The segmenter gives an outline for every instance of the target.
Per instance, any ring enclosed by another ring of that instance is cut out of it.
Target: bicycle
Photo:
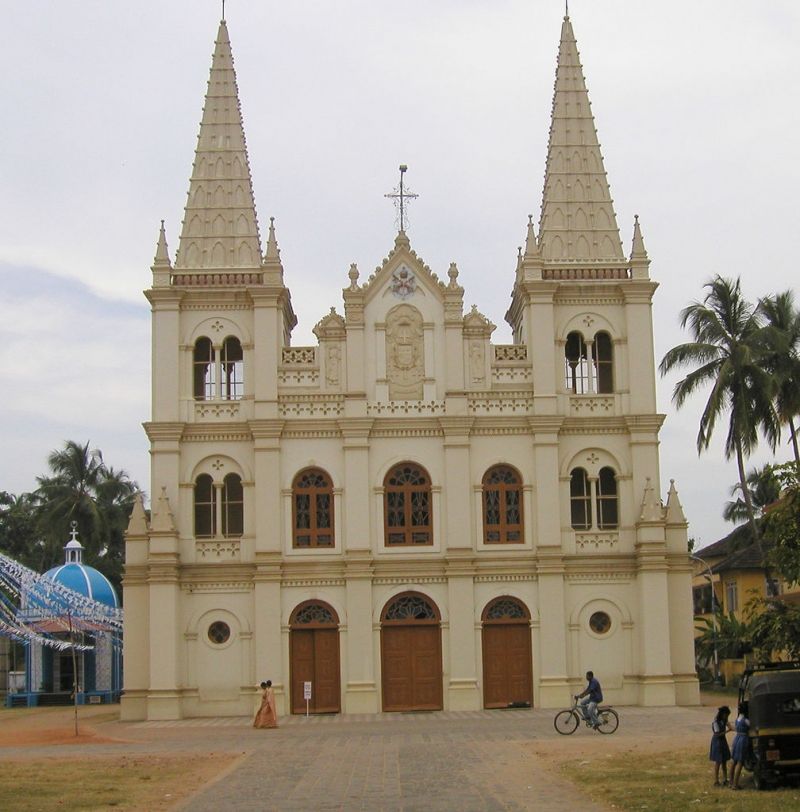
[[[554,726],[557,732],[562,735],[572,735],[583,720],[588,728],[593,726],[584,708],[578,705],[578,699],[575,697],[571,708],[559,711],[554,718]],[[619,718],[617,713],[611,706],[603,705],[597,707],[598,726],[594,729],[603,734],[612,734],[617,730],[619,723]]]

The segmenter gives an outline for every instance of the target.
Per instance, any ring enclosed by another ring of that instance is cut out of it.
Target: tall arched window
[[[518,473],[508,465],[498,465],[488,470],[482,479],[484,540],[486,544],[523,543],[522,487],[522,480]]]
[[[235,337],[230,336],[223,342],[221,364],[221,397],[226,400],[240,400],[243,395],[243,353],[240,341]]]
[[[587,472],[582,468],[576,468],[571,472],[570,483],[570,493],[571,525],[573,529],[584,530],[589,529],[592,523],[591,494]]]
[[[194,517],[195,537],[214,537],[216,533],[216,490],[211,476],[207,474],[201,474],[196,478],[194,489]]]
[[[211,400],[216,398],[216,373],[215,352],[211,340],[206,337],[201,337],[195,343],[193,355],[193,390],[194,398],[198,400]]]
[[[613,529],[618,527],[618,501],[616,475],[613,469],[609,467],[604,467],[600,469],[597,487],[596,503],[597,507],[597,524],[599,529]]]
[[[236,473],[230,473],[223,479],[222,498],[222,534],[227,537],[243,535],[243,518],[244,510],[243,488],[241,478]]]
[[[243,352],[241,344],[238,338],[230,336],[225,339],[219,353],[208,337],[197,338],[193,353],[193,395],[196,400],[238,400],[242,398],[244,385]]]
[[[587,347],[583,337],[580,332],[574,331],[568,334],[565,347],[565,385],[567,390],[574,394],[583,394],[589,392],[589,373]]]
[[[593,351],[596,374],[596,391],[599,393],[612,393],[614,390],[613,379],[613,354],[611,336],[606,332],[599,332],[595,335]]]
[[[402,545],[415,546],[432,544],[432,514],[430,478],[425,470],[414,463],[404,462],[394,467],[384,479],[385,544],[389,547]]]
[[[294,480],[292,488],[293,518],[293,546],[297,548],[320,547],[332,547],[334,543],[334,517],[333,484],[327,473],[319,469],[309,469],[299,473]]]

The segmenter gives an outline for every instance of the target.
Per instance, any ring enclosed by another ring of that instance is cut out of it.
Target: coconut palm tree
[[[59,556],[65,540],[68,536],[71,521],[76,521],[80,540],[86,549],[85,560],[102,571],[117,586],[121,575],[124,550],[124,533],[138,486],[125,472],[105,465],[101,451],[94,449],[90,451],[90,444],[81,445],[69,440],[62,450],[53,451],[48,458],[51,475],[36,478],[39,486],[35,494],[39,505],[39,525],[47,540],[51,558]],[[43,563],[53,566],[57,559]]]
[[[762,298],[759,302],[758,310],[767,321],[764,330],[767,342],[767,351],[764,361],[765,367],[776,377],[775,407],[781,422],[789,427],[795,460],[800,466],[800,450],[799,446],[797,420],[800,415],[800,310],[795,306],[793,292],[788,290],[774,296]]]
[[[756,448],[760,430],[774,451],[780,435],[780,422],[773,403],[775,379],[761,363],[765,338],[756,310],[742,296],[739,278],[734,281],[717,276],[705,284],[706,294],[702,302],[693,302],[681,311],[681,326],[689,330],[694,340],[669,349],[658,367],[662,375],[679,368],[695,367],[674,386],[673,399],[679,409],[687,398],[703,386],[710,385],[711,391],[701,416],[697,441],[698,454],[708,448],[716,425],[724,413],[729,414],[728,429],[724,449],[726,459],[736,456],[741,489],[754,539],[759,538],[754,509],[745,471],[745,459]]]
[[[780,495],[780,485],[771,465],[766,464],[760,468],[751,468],[747,474],[747,482],[754,508],[760,518],[765,508],[777,501]],[[746,505],[741,495],[734,500],[727,502],[723,510],[723,518],[727,521],[738,523],[747,521],[749,517]],[[730,488],[731,496],[736,497],[741,491],[741,486],[738,482]]]

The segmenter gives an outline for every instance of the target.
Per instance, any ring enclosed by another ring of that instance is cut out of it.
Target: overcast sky
[[[227,11],[262,236],[272,215],[299,324],[292,343],[313,344],[312,327],[340,299],[351,261],[367,276],[392,248],[395,212],[383,195],[396,184],[398,163],[408,163],[407,184],[420,196],[411,209],[409,235],[416,252],[443,278],[451,261],[458,262],[467,308],[474,303],[496,324],[495,343],[511,342],[504,319],[528,212],[538,219],[557,49],[564,4],[558,0],[291,0],[227,0]],[[159,221],[164,218],[174,259],[221,3],[217,0],[30,0],[4,4],[5,45],[0,50],[0,105],[4,120],[0,168],[0,268],[4,306],[0,326],[1,423],[0,490],[31,491],[49,452],[67,440],[89,441],[149,490],[147,441],[140,424],[149,417],[149,310],[141,291],[148,287]],[[570,8],[624,244],[629,251],[634,213],[639,213],[655,279],[660,283],[654,306],[657,356],[683,339],[677,313],[714,273],[742,277],[745,294],[754,298],[798,284],[793,246],[797,230],[800,4],[793,0],[572,0]],[[698,459],[694,442],[703,398],[676,412],[669,401],[674,379],[659,382],[659,406],[667,415],[661,443],[662,496],[673,477],[699,545],[711,543],[730,529],[719,515],[737,470],[722,458],[721,441]]]

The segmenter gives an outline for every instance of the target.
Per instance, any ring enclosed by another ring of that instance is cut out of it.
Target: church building
[[[170,259],[163,222],[152,269],[152,415],[145,427],[151,446],[151,515],[137,502],[128,530],[124,584],[124,720],[249,715],[258,703],[257,683],[272,679],[280,713],[306,713],[320,713],[561,706],[583,687],[588,668],[601,679],[607,701],[620,704],[681,705],[698,703],[686,520],[673,485],[662,502],[652,320],[653,280],[639,222],[633,223],[631,252],[624,253],[571,22],[567,16],[561,29],[542,205],[538,226],[529,218],[525,245],[507,276],[513,344],[492,343],[493,324],[476,308],[466,311],[457,265],[434,272],[415,251],[402,225],[387,256],[370,276],[353,267],[342,276],[343,294],[316,323],[312,347],[290,343],[296,320],[272,221],[261,244],[227,26],[219,26],[177,254]]]

